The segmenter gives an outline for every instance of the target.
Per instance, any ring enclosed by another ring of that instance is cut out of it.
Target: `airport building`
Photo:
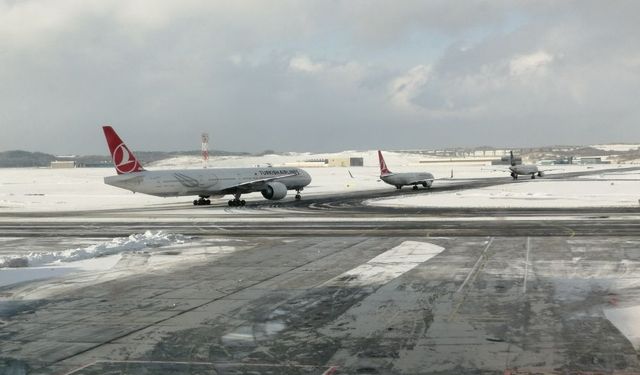
[[[285,163],[284,165],[288,166],[297,167],[360,167],[364,166],[364,157],[334,157],[336,158],[331,158],[313,159],[302,161]]]
[[[66,161],[55,160],[50,163],[50,168],[55,169],[75,168],[75,161],[72,160]]]

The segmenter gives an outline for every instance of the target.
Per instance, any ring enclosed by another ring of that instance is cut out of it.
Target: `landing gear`
[[[535,179],[536,177],[535,178],[535,173],[531,175],[531,179]]]
[[[228,203],[229,207],[238,207],[245,206],[246,202],[247,201],[243,200],[240,199],[241,195],[240,193],[236,193],[233,200],[229,200]]]
[[[233,199],[235,200],[229,200],[228,203],[229,207],[238,207],[245,206],[246,202],[245,200],[239,200]]]
[[[514,180],[517,180],[518,179],[518,175],[514,172],[513,173],[512,171],[511,176]]]
[[[402,185],[395,185],[396,187],[396,189],[400,190],[402,187]]]
[[[210,205],[211,203],[212,202],[208,199],[208,196],[200,196],[199,199],[193,201],[193,205],[195,206],[206,205]]]
[[[412,189],[414,190],[418,190],[418,186],[416,185],[414,185]]]
[[[428,189],[429,188],[431,187],[427,184],[429,183],[424,182],[426,183],[422,183],[422,185],[423,187]]]
[[[301,200],[301,196],[300,192],[302,189],[301,187],[300,189],[296,189],[295,201],[296,200],[298,201]]]

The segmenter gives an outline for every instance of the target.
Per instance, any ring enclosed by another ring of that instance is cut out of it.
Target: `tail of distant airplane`
[[[111,156],[117,172],[119,174],[123,174],[144,171],[144,169],[133,153],[129,149],[120,138],[111,126],[103,126],[103,129]]]
[[[513,155],[513,151],[510,151],[510,165],[515,167],[516,163],[515,159]]]
[[[379,163],[381,176],[387,175],[392,173],[387,167],[387,166],[380,150],[378,150]]]

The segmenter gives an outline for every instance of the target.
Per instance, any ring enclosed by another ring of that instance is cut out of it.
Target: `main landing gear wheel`
[[[298,201],[301,200],[301,196],[300,192],[302,189],[301,187],[300,189],[296,189],[295,201],[296,200]]]
[[[531,179],[535,179],[536,178],[534,173],[533,175],[532,173],[531,178]]]
[[[193,201],[193,205],[195,206],[206,205],[210,205],[211,203],[211,201],[205,197],[201,197],[198,199]]]
[[[513,173],[512,171],[511,176],[514,180],[517,180],[518,179],[518,175],[514,172]]]
[[[414,185],[412,189],[414,190],[418,190],[418,186],[416,185]]]
[[[246,202],[245,200],[237,200],[233,199],[235,200],[229,200],[228,203],[229,207],[238,207],[245,206]]]
[[[241,195],[242,194],[238,193],[234,195],[234,199],[233,200],[229,200],[228,203],[229,207],[238,207],[245,206],[246,202],[247,201],[243,200],[240,199]]]
[[[400,190],[402,187],[402,185],[396,185],[396,189]]]

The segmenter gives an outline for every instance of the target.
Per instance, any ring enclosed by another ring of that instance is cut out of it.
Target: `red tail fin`
[[[134,155],[120,138],[111,126],[103,126],[103,130],[105,135],[111,156],[118,174],[123,174],[144,171],[144,169]]]
[[[392,173],[387,167],[387,166],[380,150],[378,150],[378,152],[380,171],[381,175],[387,175]]]

